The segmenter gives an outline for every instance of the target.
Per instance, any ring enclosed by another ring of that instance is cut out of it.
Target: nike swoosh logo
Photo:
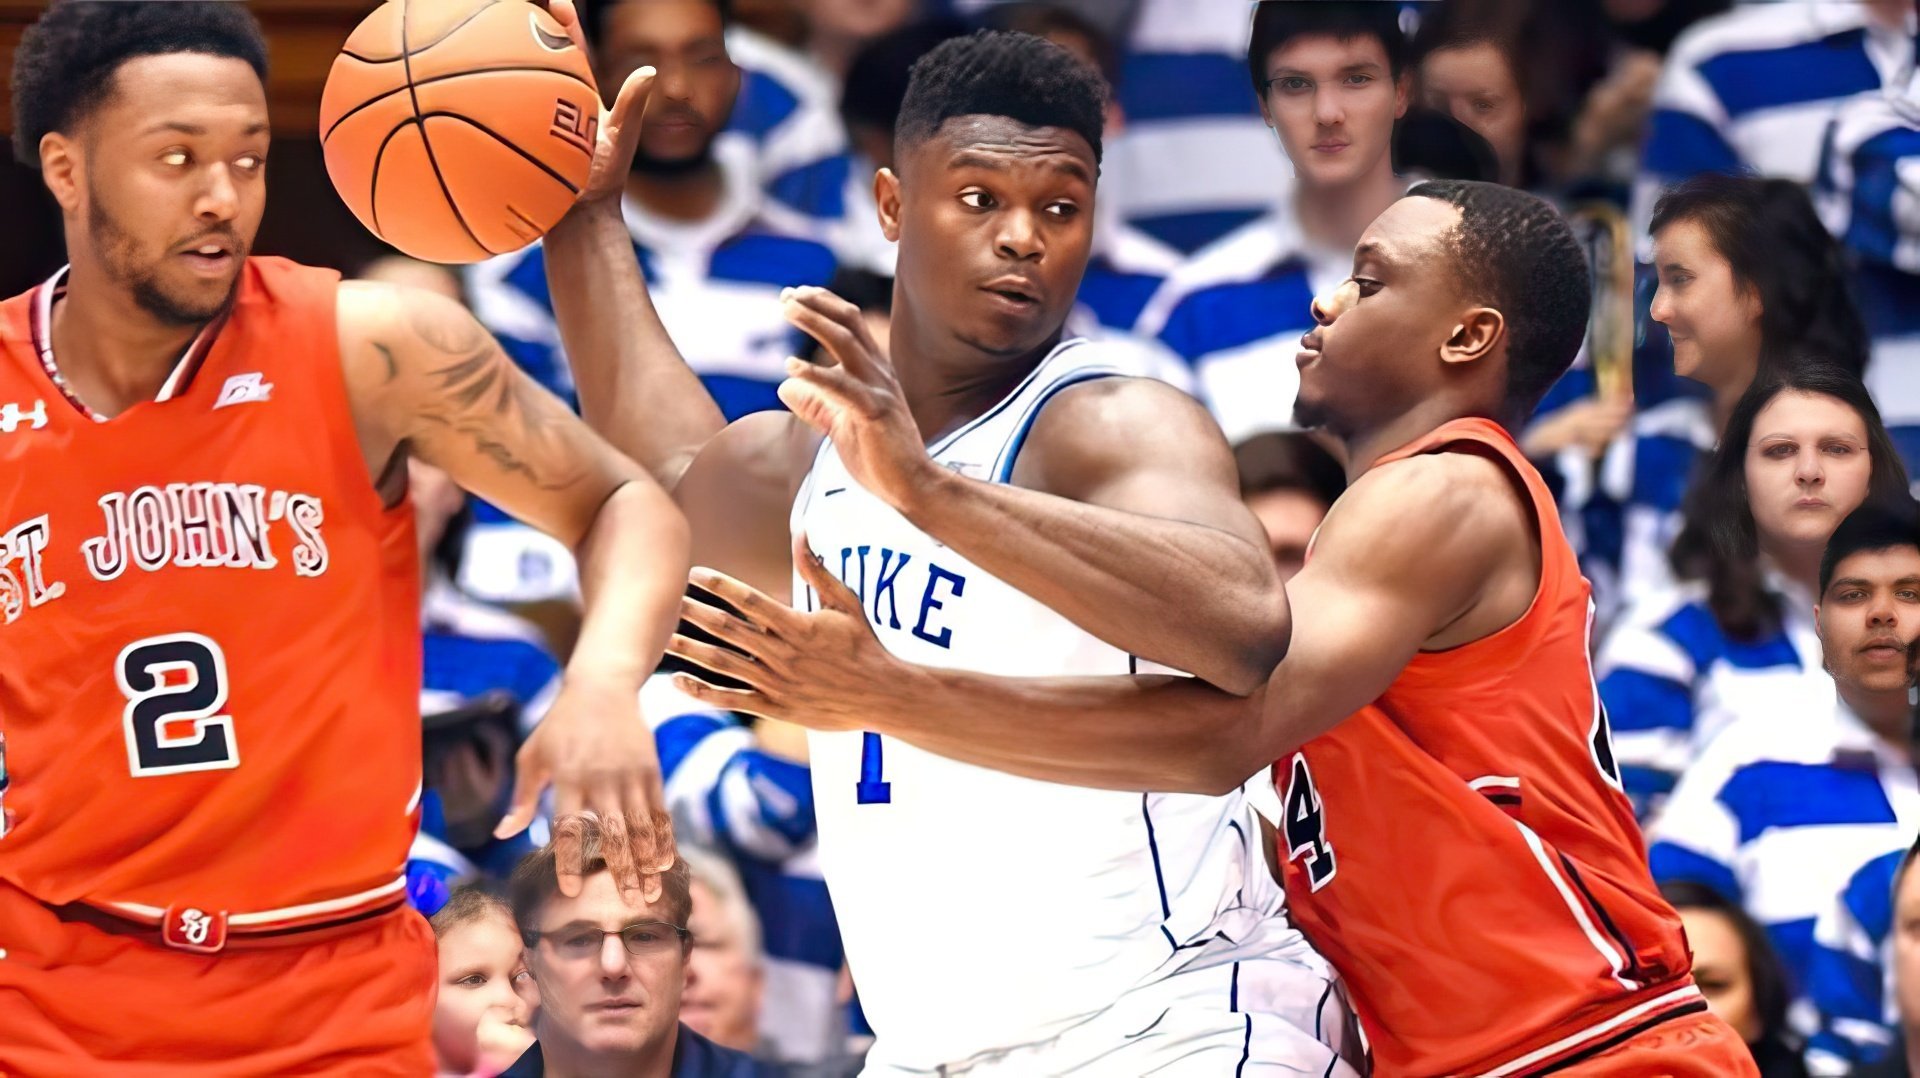
[[[538,12],[529,12],[529,21],[535,37],[539,44],[550,51],[560,52],[571,48],[573,43],[566,35],[556,35],[548,31],[538,23]]]
[[[829,497],[844,492],[847,488],[842,487],[840,488],[834,488],[824,491],[822,497]]]

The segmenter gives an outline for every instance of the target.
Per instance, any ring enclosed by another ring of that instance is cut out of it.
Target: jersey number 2
[[[122,716],[131,775],[141,777],[238,767],[239,759],[230,716],[222,713],[229,693],[224,653],[212,639],[191,632],[146,638],[123,648],[114,668],[118,685],[128,700]]]
[[[1304,754],[1295,753],[1285,797],[1284,818],[1284,835],[1289,848],[1288,861],[1305,858],[1304,865],[1313,891],[1317,891],[1336,875],[1337,865],[1333,848],[1326,838],[1322,804]]]

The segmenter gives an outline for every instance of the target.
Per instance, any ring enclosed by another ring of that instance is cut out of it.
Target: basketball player
[[[828,440],[790,413],[761,413],[723,427],[718,411],[657,324],[614,200],[629,138],[610,138],[583,204],[548,237],[549,277],[587,419],[657,474],[689,512],[699,559],[774,588],[792,582],[790,519],[813,533],[816,549],[860,588],[889,645],[908,657],[996,675],[1125,673],[1146,662],[1167,663],[1239,692],[1254,688],[1279,650],[1280,592],[1257,523],[1239,501],[1232,455],[1198,404],[1162,383],[1116,377],[1103,346],[1061,338],[1090,242],[1105,100],[1098,75],[1058,47],[1026,34],[990,33],[942,43],[916,66],[901,108],[896,164],[874,180],[883,229],[900,244],[890,340],[900,379],[887,378],[876,431],[836,425]],[[1104,792],[1014,778],[858,732],[812,736],[810,754],[820,858],[864,1011],[879,1036],[867,1062],[873,1074],[1059,1074],[1082,1067],[1108,1074],[1354,1073],[1341,1056],[1349,1022],[1325,967],[1285,921],[1239,791],[1203,797]],[[814,288],[790,295],[788,315],[836,356],[872,342],[853,306]],[[937,504],[871,463],[897,443],[953,485]],[[810,381],[787,398],[810,422],[822,418]]]
[[[265,43],[244,5],[221,2],[56,3],[26,34],[14,58],[15,153],[40,170],[62,213],[70,266],[0,307],[0,715],[6,739],[5,832],[0,838],[0,1074],[427,1074],[434,952],[426,922],[403,906],[403,868],[420,798],[418,569],[404,479],[411,455],[443,468],[459,483],[575,545],[588,578],[587,628],[555,703],[519,758],[520,787],[508,830],[524,826],[550,779],[560,813],[592,806],[634,823],[618,842],[627,886],[671,855],[653,822],[658,763],[635,694],[665,643],[686,565],[686,523],[657,485],[526,380],[463,308],[418,289],[359,283],[279,259],[249,257],[266,198]]]
[[[1354,996],[1378,1068],[1388,1074],[1583,1073],[1723,1076],[1758,1073],[1735,1033],[1705,1011],[1677,916],[1655,891],[1630,806],[1623,793],[1587,657],[1591,601],[1546,489],[1509,434],[1571,361],[1582,340],[1590,292],[1583,256],[1567,225],[1545,201],[1496,185],[1451,181],[1420,184],[1372,223],[1357,246],[1350,277],[1313,303],[1316,327],[1303,336],[1296,420],[1342,441],[1351,484],[1322,524],[1304,569],[1289,582],[1291,646],[1261,695],[1242,700],[1187,678],[989,679],[895,650],[870,630],[871,605],[818,564],[799,563],[820,612],[801,614],[712,573],[695,578],[745,613],[745,621],[690,603],[690,619],[752,657],[678,638],[669,649],[752,687],[728,691],[683,681],[705,702],[827,729],[875,731],[942,755],[1038,779],[1120,789],[1230,790],[1268,761],[1284,803],[1277,846],[1293,917],[1338,968]],[[953,489],[889,432],[875,403],[888,382],[872,353],[842,340],[832,380],[807,371],[803,401],[834,428],[834,443],[861,447],[862,482],[889,490],[907,476],[940,501]],[[818,552],[823,532],[808,501],[797,516]],[[1217,603],[1217,593],[1194,592],[1194,605]]]

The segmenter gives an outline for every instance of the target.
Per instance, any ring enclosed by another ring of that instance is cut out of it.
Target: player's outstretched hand
[[[569,673],[554,704],[518,752],[511,808],[494,832],[497,838],[511,837],[531,824],[541,794],[550,783],[554,790],[554,844],[561,893],[578,896],[582,882],[579,816],[587,810],[598,816],[607,866],[623,893],[654,902],[661,890],[659,875],[671,867],[676,856],[670,819],[660,808],[664,803],[659,762],[652,733],[639,712],[637,694],[616,681],[603,682]]]
[[[932,462],[889,360],[866,327],[858,307],[826,289],[809,286],[782,290],[783,309],[787,320],[819,342],[834,363],[817,365],[792,357],[786,364],[787,378],[779,388],[779,396],[801,419],[831,438],[839,456],[860,485],[901,512],[924,486],[927,471],[938,466]]]
[[[642,66],[630,74],[622,85],[611,108],[602,106],[597,127],[596,143],[588,179],[576,200],[583,203],[601,201],[617,196],[623,189],[640,139],[642,118],[656,73],[652,66]],[[564,28],[577,48],[590,57],[592,53],[585,39],[579,15],[573,0],[542,0],[548,12]]]
[[[689,579],[738,611],[739,616],[691,598],[683,600],[681,617],[724,642],[725,648],[675,634],[668,644],[667,652],[709,671],[747,684],[747,689],[722,688],[685,674],[676,675],[676,684],[691,697],[717,708],[789,721],[820,730],[874,729],[878,719],[910,705],[916,668],[893,657],[873,634],[857,595],[832,576],[814,556],[803,534],[794,541],[794,563],[819,600],[815,612],[798,611],[731,577],[696,567]]]

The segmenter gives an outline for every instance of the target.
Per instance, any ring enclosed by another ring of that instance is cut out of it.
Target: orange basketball
[[[414,257],[444,263],[467,263],[516,250],[538,239],[567,212],[588,175],[601,102],[587,60],[552,16],[526,0],[388,0],[357,26],[334,63],[321,98],[320,129],[326,167],[336,189],[361,222],[382,239]]]

